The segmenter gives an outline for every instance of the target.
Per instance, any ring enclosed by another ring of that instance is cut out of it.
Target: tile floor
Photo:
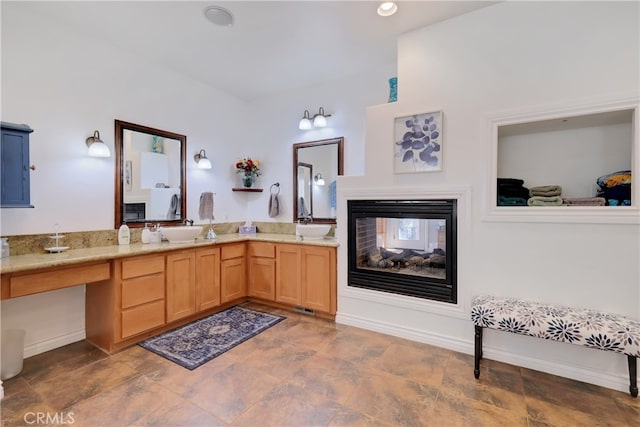
[[[624,393],[484,359],[480,381],[474,379],[472,356],[285,311],[249,303],[250,308],[286,315],[286,320],[193,371],[189,371],[136,345],[111,356],[84,342],[75,343],[25,360],[23,373],[5,382],[5,398],[2,402],[2,426],[38,425],[110,426],[490,426],[640,426],[640,401]]]

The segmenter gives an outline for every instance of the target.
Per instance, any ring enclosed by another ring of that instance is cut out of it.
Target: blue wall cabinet
[[[0,168],[0,178],[1,188],[0,207],[4,208],[23,207],[33,207],[30,203],[30,176],[29,153],[29,140],[30,134],[34,131],[27,125],[1,122]]]

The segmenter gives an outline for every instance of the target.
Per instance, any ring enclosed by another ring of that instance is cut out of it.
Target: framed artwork
[[[442,170],[442,123],[443,113],[439,111],[395,118],[394,127],[394,174],[408,173],[433,172]]]

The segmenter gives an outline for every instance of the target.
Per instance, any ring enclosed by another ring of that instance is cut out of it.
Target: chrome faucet
[[[194,220],[190,219],[185,219],[183,222],[184,226],[185,225],[193,226]]]
[[[306,225],[313,221],[313,217],[309,214],[301,217],[302,223]]]

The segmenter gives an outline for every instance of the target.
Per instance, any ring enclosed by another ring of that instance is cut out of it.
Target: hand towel
[[[199,216],[200,220],[214,220],[214,201],[212,192],[203,192],[200,197],[199,206]]]
[[[177,194],[174,194],[171,198],[170,202],[170,206],[167,215],[167,219],[175,219],[177,218],[179,214],[180,208],[179,198]]]
[[[530,188],[530,196],[541,196],[548,197],[557,196],[561,195],[562,190],[561,186],[557,185],[546,185],[544,186],[536,186]]]
[[[297,213],[299,218],[301,217],[305,217],[309,216],[309,212],[307,209],[304,197],[299,197],[298,202],[298,211]]]
[[[268,213],[269,217],[273,218],[278,216],[280,212],[279,211],[279,201],[278,194],[276,194],[272,193],[269,200],[268,209]]]
[[[561,206],[564,200],[559,196],[533,196],[526,201],[529,206]]]
[[[573,206],[605,206],[606,202],[606,199],[602,197],[592,197],[588,198],[563,198],[563,204]]]

